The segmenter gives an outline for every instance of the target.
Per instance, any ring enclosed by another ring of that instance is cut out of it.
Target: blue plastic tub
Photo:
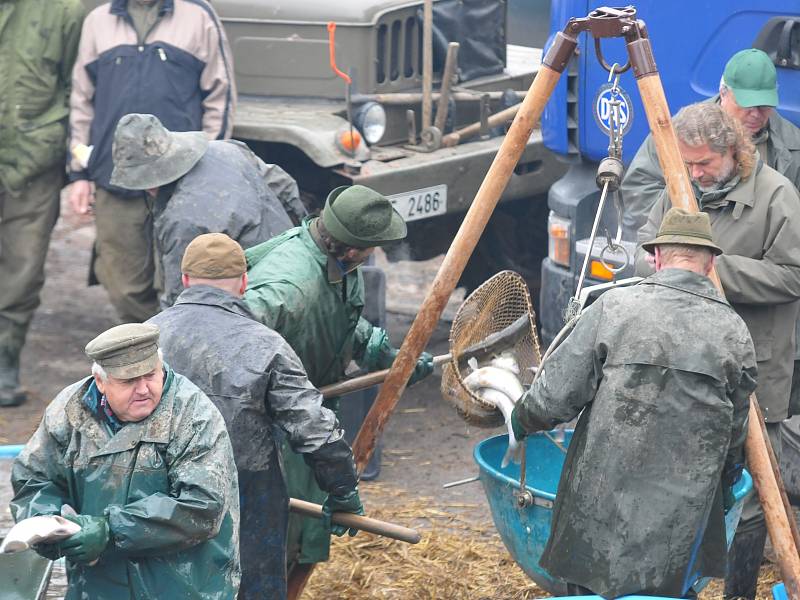
[[[514,495],[519,491],[520,466],[512,463],[502,470],[500,465],[508,444],[506,435],[491,437],[477,444],[474,450],[474,458],[478,465],[480,478],[489,503],[495,525],[505,545],[514,559],[528,576],[544,589],[557,596],[566,596],[566,588],[563,582],[553,578],[538,565],[550,532],[553,504],[565,458],[565,454],[541,433],[527,437],[527,461],[526,488],[533,494],[534,504],[527,508],[517,508]],[[752,489],[752,480],[746,470],[734,489],[737,502],[726,516],[726,529],[729,546],[741,515],[744,499]],[[564,431],[564,446],[568,445],[572,435],[572,431]],[[708,582],[699,582],[694,589],[699,589]]]
[[[788,595],[787,595],[784,583],[780,583],[774,586],[773,586],[772,590],[773,600],[788,600]]]

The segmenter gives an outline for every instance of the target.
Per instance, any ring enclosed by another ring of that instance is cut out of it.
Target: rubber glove
[[[91,563],[100,557],[108,545],[110,538],[110,532],[107,517],[103,516],[79,515],[73,516],[65,516],[65,518],[81,526],[81,530],[67,539],[58,544],[62,554],[74,562],[81,563]]]
[[[348,528],[344,526],[333,524],[331,520],[333,512],[345,512],[363,515],[364,511],[358,492],[357,488],[344,495],[335,495],[329,494],[322,506],[322,522],[324,527],[334,535],[341,536],[347,531],[351,537],[356,535],[358,531],[356,528]]]
[[[433,359],[433,355],[427,352],[423,352],[417,362],[414,370],[407,384],[410,386],[424,379],[432,374],[434,368]]]
[[[519,414],[522,409],[521,406],[522,402],[517,402],[512,412],[510,417],[513,434],[517,442],[521,441],[526,437],[528,433],[520,421]]]
[[[42,557],[52,561],[58,560],[62,556],[58,543],[39,543],[31,546],[34,551]]]

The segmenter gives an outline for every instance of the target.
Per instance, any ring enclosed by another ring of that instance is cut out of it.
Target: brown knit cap
[[[210,233],[197,236],[188,246],[185,250],[181,265],[181,272],[191,277],[210,279],[223,279],[239,277],[246,272],[246,261],[243,249],[238,243],[227,235],[222,233]]]

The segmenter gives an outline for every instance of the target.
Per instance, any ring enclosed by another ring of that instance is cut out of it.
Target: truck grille
[[[421,28],[414,14],[386,19],[378,25],[377,31],[376,64],[375,78],[378,85],[387,85],[392,88],[394,84],[405,83],[416,78],[421,70]]]

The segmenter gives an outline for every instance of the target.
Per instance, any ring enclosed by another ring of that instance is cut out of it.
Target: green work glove
[[[408,382],[409,387],[429,376],[433,371],[434,366],[433,361],[433,355],[427,352],[423,352],[417,362],[414,370]]]
[[[322,506],[322,522],[324,527],[334,535],[341,536],[347,531],[351,537],[356,535],[358,530],[354,528],[348,528],[344,526],[333,524],[331,520],[333,512],[346,512],[363,515],[364,511],[358,492],[357,488],[344,495],[335,495],[329,494]]]
[[[108,545],[110,538],[110,532],[107,517],[102,516],[80,515],[65,516],[65,518],[81,526],[81,530],[67,539],[58,544],[62,554],[74,562],[81,563],[91,563],[99,558]]]
[[[45,558],[52,561],[58,560],[61,556],[58,543],[40,543],[31,546],[36,553]]]
[[[725,485],[723,484],[722,488],[724,512],[727,514],[734,505],[736,501],[732,486]]]
[[[521,407],[522,401],[516,403],[510,417],[512,430],[515,438],[519,442],[525,438],[528,433],[520,421],[519,414],[522,409]]]

